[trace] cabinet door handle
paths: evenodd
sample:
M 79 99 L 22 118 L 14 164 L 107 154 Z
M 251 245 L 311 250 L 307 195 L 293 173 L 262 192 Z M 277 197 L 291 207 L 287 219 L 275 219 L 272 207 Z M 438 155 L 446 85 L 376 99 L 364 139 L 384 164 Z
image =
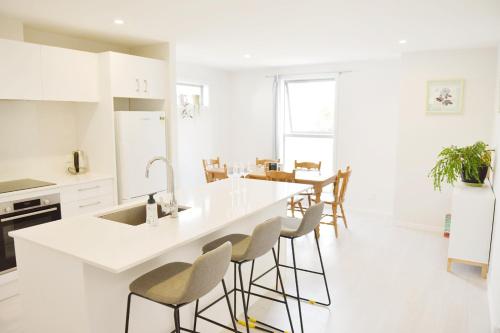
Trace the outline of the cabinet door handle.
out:
M 79 208 L 83 208 L 87 207 L 94 206 L 101 204 L 101 201 L 95 201 L 97 202 L 88 203 L 90 204 L 79 205 Z
M 140 92 L 140 82 L 138 78 L 136 78 L 136 92 Z
M 98 185 L 95 186 L 86 188 L 81 188 L 77 190 L 80 192 L 87 191 L 97 189 L 98 189 L 101 187 Z
M 144 83 L 145 87 L 144 92 L 147 93 L 148 91 L 148 81 L 146 80 L 144 80 Z

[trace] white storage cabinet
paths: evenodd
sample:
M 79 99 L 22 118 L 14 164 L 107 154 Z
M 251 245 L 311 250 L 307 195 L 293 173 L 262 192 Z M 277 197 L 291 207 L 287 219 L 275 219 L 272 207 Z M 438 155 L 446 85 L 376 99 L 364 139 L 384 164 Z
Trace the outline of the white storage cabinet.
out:
M 111 81 L 111 92 L 113 97 L 136 98 L 164 99 L 166 86 L 166 63 L 161 60 L 142 57 L 113 52 L 109 52 L 109 57 Z
M 463 184 L 459 184 L 454 187 L 452 198 L 452 216 L 448 254 L 448 271 L 451 271 L 453 263 L 459 263 L 468 264 L 481 267 L 481 274 L 483 278 L 486 278 L 488 270 L 491 238 L 494 214 L 495 197 L 490 186 L 476 187 L 467 186 Z
M 0 39 L 0 99 L 25 100 L 42 100 L 41 74 L 40 53 L 40 45 L 21 42 L 12 40 Z
M 98 65 L 98 55 L 94 53 L 56 47 L 47 46 L 41 45 L 42 88 L 43 99 L 53 101 L 70 101 L 93 102 L 98 102 L 99 98 Z

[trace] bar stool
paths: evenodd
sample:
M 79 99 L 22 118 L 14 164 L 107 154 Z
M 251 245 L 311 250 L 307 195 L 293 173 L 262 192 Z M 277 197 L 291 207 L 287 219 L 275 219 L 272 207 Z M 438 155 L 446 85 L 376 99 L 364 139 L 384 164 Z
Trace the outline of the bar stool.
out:
M 285 304 L 292 333 L 294 332 L 292 320 L 278 264 L 278 260 L 274 247 L 279 238 L 281 227 L 281 222 L 280 218 L 272 218 L 256 226 L 253 231 L 251 236 L 243 234 L 232 234 L 222 237 L 207 244 L 203 248 L 204 253 L 209 251 L 223 243 L 229 241 L 233 245 L 231 259 L 234 265 L 234 288 L 228 294 L 234 293 L 233 317 L 236 318 L 237 314 L 237 292 L 241 292 L 244 316 L 244 320 L 237 320 L 240 324 L 246 327 L 246 332 L 250 333 L 250 328 L 256 328 L 266 332 L 275 332 L 273 331 L 287 332 L 250 317 L 248 313 L 248 309 L 250 298 L 250 294 L 256 296 L 280 303 Z M 272 251 L 277 272 L 277 280 L 280 284 L 282 291 L 272 289 L 264 288 L 281 295 L 283 300 L 251 292 L 253 274 L 254 270 L 255 260 L 268 252 Z M 249 287 L 246 292 L 243 285 L 242 264 L 252 262 Z M 206 307 L 199 312 L 204 311 L 223 298 L 221 298 Z M 240 288 L 237 287 L 237 275 L 239 278 Z M 245 302 L 245 293 L 249 294 Z
M 310 304 L 317 304 L 325 306 L 331 305 L 331 300 L 327 281 L 318 240 L 316 236 L 315 239 L 321 266 L 321 272 L 309 270 L 297 267 L 296 262 L 294 240 L 310 233 L 319 225 L 324 207 L 324 203 L 320 203 L 312 206 L 307 209 L 302 219 L 290 217 L 279 217 L 282 224 L 282 228 L 278 242 L 278 266 L 293 269 L 294 271 L 296 291 L 296 296 L 294 295 L 286 294 L 287 297 L 291 297 L 297 299 L 298 305 L 301 328 L 301 332 L 304 332 L 301 305 L 301 301 L 306 301 Z M 321 275 L 322 274 L 328 299 L 327 303 L 316 301 L 312 299 L 307 299 L 300 296 L 298 277 L 298 271 Z M 279 259 L 281 238 L 288 239 L 292 242 L 291 243 L 293 266 L 284 265 L 279 263 Z M 255 282 L 275 268 L 273 267 L 254 280 Z M 278 274 L 277 272 L 276 289 L 278 291 Z
M 192 264 L 181 262 L 175 262 L 164 265 L 145 274 L 133 281 L 130 285 L 130 292 L 128 296 L 127 307 L 125 332 L 128 332 L 131 297 L 135 295 L 174 309 L 174 318 L 175 328 L 174 332 L 179 333 L 182 331 L 197 332 L 194 330 L 189 330 L 181 327 L 179 311 L 181 307 L 202 297 L 212 290 L 218 283 L 222 282 L 224 292 L 232 322 L 232 328 L 216 322 L 212 320 L 208 320 L 209 322 L 237 333 L 236 323 L 231 311 L 231 306 L 228 295 L 226 286 L 223 278 L 229 266 L 231 255 L 231 245 L 228 241 L 213 249 L 213 250 L 202 255 Z M 197 310 L 195 313 L 195 322 L 198 317 L 207 320 L 207 318 L 199 316 Z

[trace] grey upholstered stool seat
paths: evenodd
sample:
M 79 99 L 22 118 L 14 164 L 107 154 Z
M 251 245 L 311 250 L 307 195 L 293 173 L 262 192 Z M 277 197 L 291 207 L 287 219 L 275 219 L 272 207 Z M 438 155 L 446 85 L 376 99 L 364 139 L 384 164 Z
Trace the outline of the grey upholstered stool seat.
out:
M 242 234 L 232 234 L 225 236 L 215 240 L 207 244 L 202 247 L 202 251 L 205 253 L 212 250 L 217 247 L 226 242 L 230 242 L 232 246 L 231 261 L 239 261 L 246 260 L 246 254 L 250 244 L 252 237 L 248 235 Z
M 301 301 L 306 301 L 312 304 L 318 304 L 326 306 L 330 305 L 331 301 L 325 272 L 320 249 L 317 237 L 315 237 L 316 244 L 321 267 L 321 272 L 298 268 L 296 262 L 294 241 L 296 238 L 304 236 L 314 231 L 316 227 L 320 224 L 324 207 L 324 203 L 320 203 L 312 206 L 307 209 L 302 219 L 286 217 L 279 217 L 282 225 L 282 228 L 278 242 L 278 266 L 293 269 L 294 271 L 296 290 L 296 295 L 287 294 L 287 296 L 297 299 L 301 327 L 301 331 L 304 332 L 301 305 Z M 297 271 L 299 271 L 322 275 L 325 285 L 328 299 L 328 303 L 319 302 L 301 297 L 300 294 Z M 289 266 L 284 264 L 279 264 L 281 238 L 290 239 L 292 252 L 293 266 Z M 278 275 L 276 278 L 276 290 L 278 290 Z
M 197 258 L 193 264 L 182 262 L 176 262 L 167 264 L 157 268 L 139 277 L 130 284 L 130 292 L 127 305 L 127 319 L 125 332 L 128 332 L 130 305 L 131 296 L 134 295 L 174 308 L 175 332 L 179 333 L 181 331 L 179 315 L 179 308 L 188 303 L 198 300 L 209 292 L 218 284 L 222 282 L 233 325 L 232 331 L 237 332 L 236 325 L 232 313 L 226 287 L 223 278 L 230 263 L 232 245 L 228 242 L 223 242 L 216 247 Z M 231 328 L 221 324 L 215 323 L 218 325 L 231 330 Z M 202 317 L 196 312 L 195 317 Z
M 273 268 L 277 269 L 278 278 L 283 290 L 283 284 L 279 270 L 277 258 L 274 247 L 279 238 L 281 230 L 281 220 L 278 216 L 264 222 L 256 226 L 251 235 L 239 234 L 232 234 L 224 236 L 207 244 L 202 248 L 203 252 L 211 251 L 227 241 L 232 244 L 231 260 L 234 264 L 234 287 L 229 294 L 234 292 L 233 317 L 236 317 L 237 313 L 236 305 L 237 303 L 237 292 L 241 292 L 241 295 L 245 319 L 237 321 L 246 327 L 247 333 L 250 333 L 250 327 L 261 328 L 257 325 L 264 325 L 273 330 L 264 329 L 269 332 L 276 331 L 284 331 L 261 322 L 253 323 L 249 323 L 248 308 L 250 300 L 250 295 L 255 296 L 259 296 L 267 299 L 285 304 L 292 333 L 294 332 L 293 325 L 285 293 L 284 291 L 279 292 L 271 288 L 270 291 L 274 291 L 282 296 L 283 300 L 261 295 L 251 292 L 251 288 L 253 284 L 254 260 L 272 251 L 275 264 Z M 248 291 L 244 289 L 241 265 L 247 262 L 252 262 Z M 239 277 L 240 289 L 237 285 L 237 275 Z M 214 304 L 212 304 L 200 311 L 204 311 Z M 247 294 L 247 298 L 245 301 L 245 294 Z
M 179 304 L 191 302 L 192 300 L 183 298 L 184 293 L 193 270 L 192 264 L 181 262 L 173 262 L 165 265 L 143 275 L 131 283 L 130 288 L 131 292 L 159 303 L 175 304 Z

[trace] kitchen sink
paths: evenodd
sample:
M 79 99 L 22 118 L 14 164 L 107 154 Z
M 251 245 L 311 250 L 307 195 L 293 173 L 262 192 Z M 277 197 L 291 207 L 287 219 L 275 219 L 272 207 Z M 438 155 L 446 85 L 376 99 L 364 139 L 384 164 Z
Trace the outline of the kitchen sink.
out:
M 98 216 L 100 218 L 115 222 L 122 223 L 135 226 L 140 225 L 146 222 L 146 204 L 141 205 L 116 211 L 102 215 Z M 166 214 L 162 211 L 161 206 L 157 203 L 158 218 L 162 218 L 171 214 Z M 189 207 L 179 206 L 177 211 L 180 212 L 189 209 Z

